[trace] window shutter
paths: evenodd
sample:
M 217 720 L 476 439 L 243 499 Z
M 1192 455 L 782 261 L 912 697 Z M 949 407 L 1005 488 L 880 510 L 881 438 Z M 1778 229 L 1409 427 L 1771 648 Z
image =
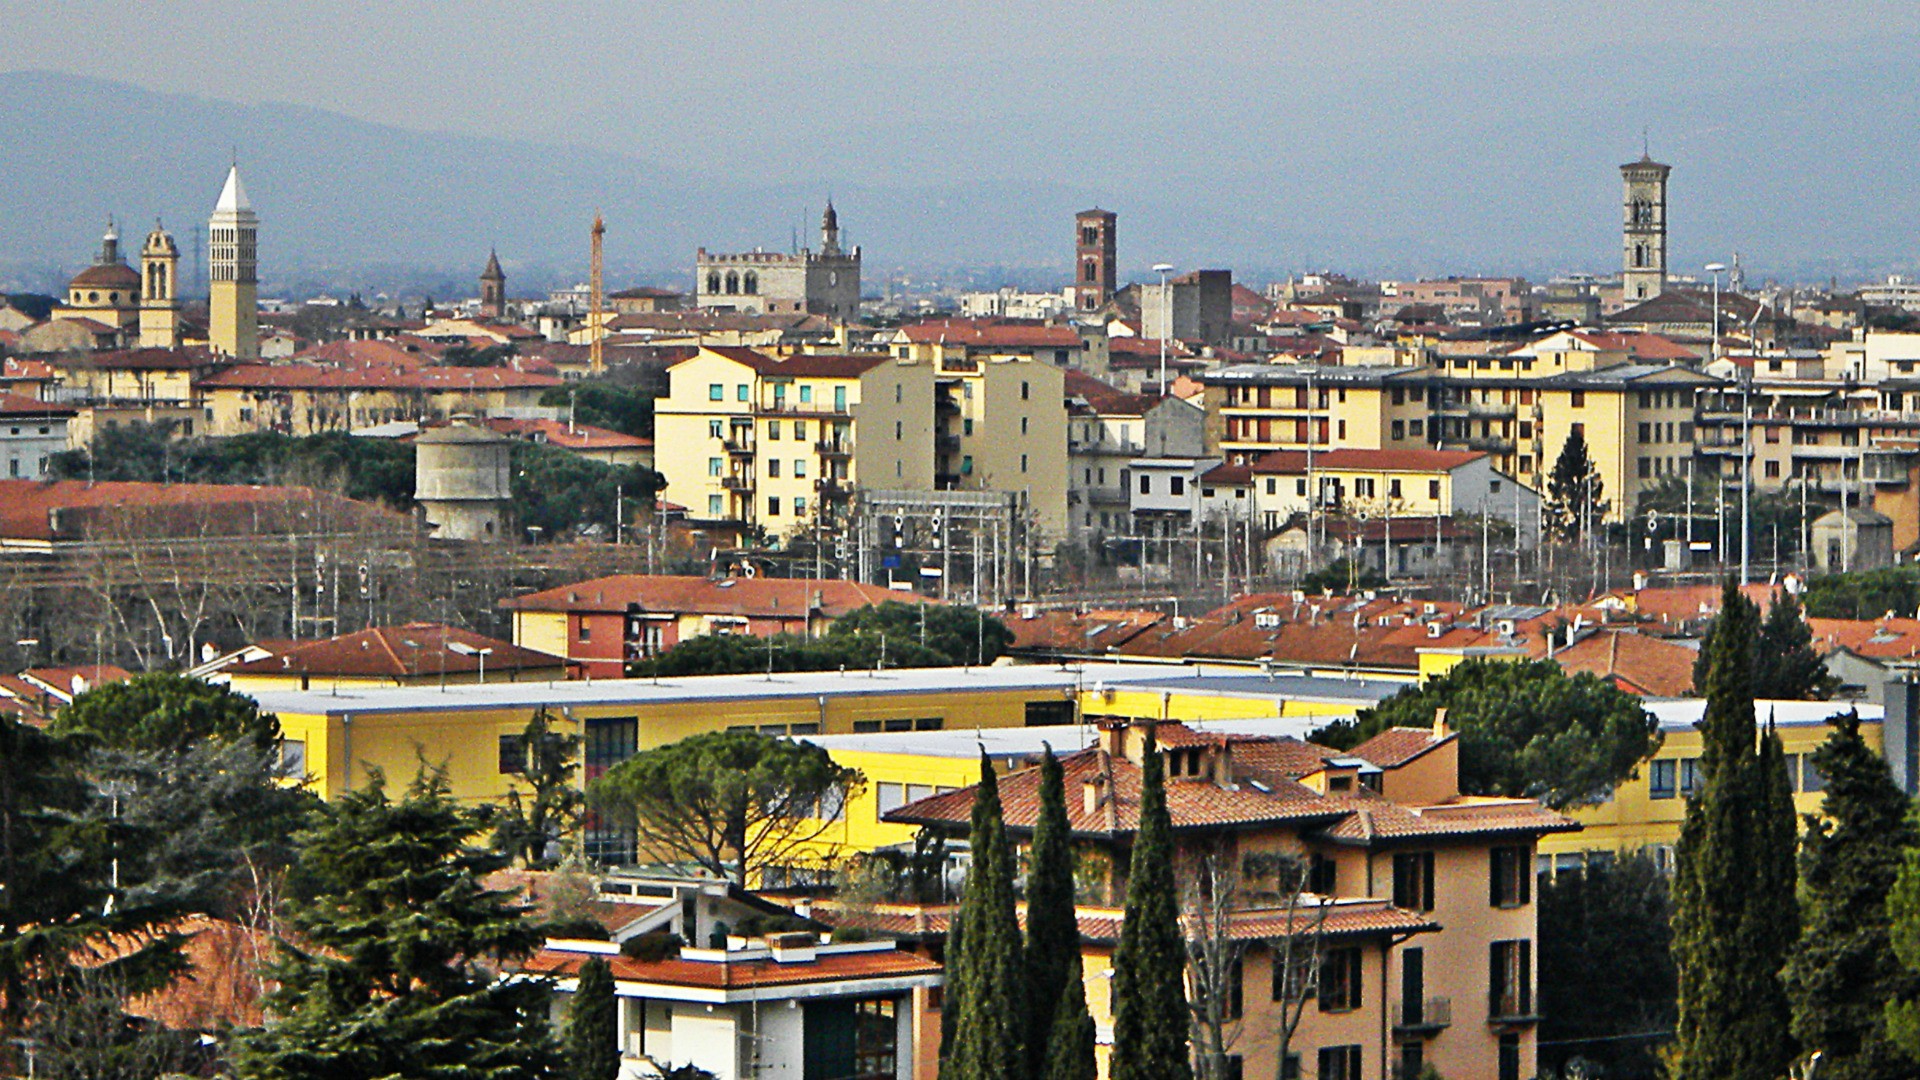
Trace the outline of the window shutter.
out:
M 1526 905 L 1531 903 L 1531 886 L 1533 874 L 1526 846 L 1512 849 L 1515 865 L 1515 874 L 1518 880 L 1518 897 L 1520 905 Z
M 1431 851 L 1421 855 L 1422 875 L 1422 898 L 1424 902 L 1423 909 L 1431 912 L 1435 907 L 1434 879 L 1435 857 Z

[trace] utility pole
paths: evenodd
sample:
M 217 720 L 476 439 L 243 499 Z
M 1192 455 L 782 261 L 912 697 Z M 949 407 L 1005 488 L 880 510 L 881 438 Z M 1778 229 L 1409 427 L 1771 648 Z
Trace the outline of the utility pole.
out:
M 603 246 L 605 227 L 601 216 L 597 211 L 591 231 L 590 260 L 590 313 L 589 317 L 590 373 L 595 379 L 604 374 L 604 354 L 602 340 L 604 333 L 604 307 Z

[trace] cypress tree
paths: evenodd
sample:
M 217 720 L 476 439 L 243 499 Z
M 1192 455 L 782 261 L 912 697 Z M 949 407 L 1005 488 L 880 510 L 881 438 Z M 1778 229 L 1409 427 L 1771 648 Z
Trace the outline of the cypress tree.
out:
M 1066 809 L 1063 768 L 1049 747 L 1042 762 L 1038 818 L 1029 854 L 1026 957 L 1028 1016 L 1027 1043 L 1031 1068 L 1037 1075 L 1050 1059 L 1052 1034 L 1056 1024 L 1074 1025 L 1069 998 L 1086 1014 L 1084 986 L 1067 987 L 1068 980 L 1080 978 L 1080 937 L 1077 923 L 1071 828 Z M 1090 1046 L 1086 1066 L 1094 1066 Z
M 1920 977 L 1905 969 L 1893 953 L 1886 897 L 1892 892 L 1904 855 L 1920 841 L 1908 816 L 1909 804 L 1886 763 L 1861 737 L 1857 713 L 1833 718 L 1833 732 L 1810 760 L 1827 780 L 1821 816 L 1809 816 L 1801 857 L 1806 926 L 1785 973 L 1793 1014 L 1793 1032 L 1803 1046 L 1822 1051 L 1821 1080 L 1896 1080 L 1916 1074 L 1915 1062 L 1888 1039 L 1885 1014 L 1888 1004 L 1920 993 Z
M 1705 792 L 1689 801 L 1680 839 L 1675 884 L 1675 959 L 1679 980 L 1676 1080 L 1778 1080 L 1794 1055 L 1786 994 L 1780 975 L 1796 935 L 1798 922 L 1792 863 L 1794 825 L 1791 800 L 1777 737 L 1770 731 L 1762 747 L 1756 747 L 1752 685 L 1759 611 L 1728 581 L 1710 648 L 1705 713 L 1701 722 Z
M 953 1041 L 940 1073 L 947 1080 L 1019 1080 L 1027 1075 L 1022 944 L 1015 910 L 1013 856 L 1005 830 L 996 777 L 984 751 L 981 758 L 982 778 L 976 792 L 970 829 L 971 867 L 959 912 L 960 938 L 955 949 L 949 949 L 950 979 L 960 984 L 953 1027 Z
M 576 989 L 568 1011 L 563 1039 L 566 1071 L 570 1080 L 618 1080 L 622 1055 L 617 1028 L 617 1000 L 610 966 L 603 958 L 595 956 L 583 963 L 578 973 Z
M 1086 1001 L 1081 955 L 1076 949 L 1069 957 L 1067 980 L 1045 1041 L 1046 1053 L 1038 1076 L 1043 1080 L 1097 1080 L 1096 1028 Z
M 1193 1080 L 1189 1051 L 1189 1019 L 1184 987 L 1186 952 L 1181 933 L 1174 876 L 1172 828 L 1166 801 L 1162 758 L 1150 735 L 1141 766 L 1140 817 L 1132 851 L 1122 933 L 1114 955 L 1113 997 L 1114 1035 L 1110 1071 L 1111 1080 Z

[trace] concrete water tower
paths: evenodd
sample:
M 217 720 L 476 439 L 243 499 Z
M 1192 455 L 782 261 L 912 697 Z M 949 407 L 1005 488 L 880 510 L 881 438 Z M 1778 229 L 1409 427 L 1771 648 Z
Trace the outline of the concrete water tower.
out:
M 416 440 L 416 498 L 436 539 L 475 541 L 500 540 L 510 537 L 509 517 L 512 439 L 472 424 L 469 417 L 457 416 L 449 426 L 424 432 Z

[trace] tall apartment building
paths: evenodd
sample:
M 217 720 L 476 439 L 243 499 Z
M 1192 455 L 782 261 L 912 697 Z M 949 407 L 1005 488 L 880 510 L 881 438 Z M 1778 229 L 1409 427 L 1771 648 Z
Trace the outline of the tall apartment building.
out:
M 1068 410 L 1069 522 L 1071 537 L 1081 543 L 1095 542 L 1103 536 L 1128 535 L 1133 492 L 1133 461 L 1142 458 L 1199 458 L 1205 451 L 1205 414 L 1198 406 L 1178 398 L 1126 393 L 1079 371 L 1068 371 L 1064 381 Z
M 928 366 L 896 362 L 884 355 L 775 357 L 739 347 L 706 347 L 668 370 L 669 393 L 655 403 L 656 466 L 667 482 L 664 498 L 684 505 L 695 520 L 762 527 L 776 536 L 842 520 L 854 485 L 861 482 L 901 488 L 929 488 L 933 482 L 933 379 Z

